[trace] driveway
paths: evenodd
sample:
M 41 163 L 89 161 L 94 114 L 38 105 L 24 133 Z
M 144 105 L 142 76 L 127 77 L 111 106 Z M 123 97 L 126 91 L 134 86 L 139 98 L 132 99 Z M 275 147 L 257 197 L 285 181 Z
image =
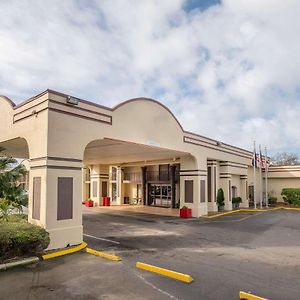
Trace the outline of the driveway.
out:
M 263 213 L 238 213 L 213 219 L 191 219 L 185 220 L 174 217 L 169 217 L 128 212 L 119 212 L 99 209 L 96 213 L 92 210 L 86 211 L 84 215 L 84 239 L 93 248 L 118 254 L 124 259 L 124 263 L 133 267 L 137 260 L 189 274 L 196 280 L 189 285 L 142 271 L 139 272 L 156 288 L 177 299 L 236 299 L 240 290 L 249 291 L 261 296 L 272 299 L 300 299 L 300 212 L 278 211 Z

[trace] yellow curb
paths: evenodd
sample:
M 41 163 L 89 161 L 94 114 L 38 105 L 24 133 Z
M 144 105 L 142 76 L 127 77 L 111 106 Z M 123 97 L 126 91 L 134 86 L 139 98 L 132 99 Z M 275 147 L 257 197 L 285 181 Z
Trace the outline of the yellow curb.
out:
M 284 207 L 281 209 L 287 210 L 291 210 L 300 211 L 300 208 L 294 208 Z
M 300 210 L 300 209 L 296 208 L 284 208 L 278 207 L 280 208 L 274 208 L 268 209 L 270 208 L 264 209 L 260 209 L 242 208 L 235 210 L 230 211 L 218 214 L 210 216 L 203 216 L 201 217 L 209 219 L 216 218 L 222 216 L 231 214 L 239 212 L 267 212 L 274 211 L 282 209 L 288 209 L 292 210 L 292 209 L 296 210 Z
M 272 208 L 258 209 L 260 208 L 254 209 L 247 208 L 243 208 L 241 209 L 240 210 L 240 211 L 245 212 L 267 212 L 272 211 L 279 210 L 282 208 Z
M 239 209 L 237 210 L 235 210 L 222 213 L 214 215 L 208 216 L 204 216 L 202 217 L 210 219 L 226 215 L 232 214 L 238 212 L 242 211 Z
M 189 275 L 166 269 L 143 263 L 139 262 L 136 263 L 136 268 L 159 274 L 164 276 L 168 277 L 181 281 L 188 283 L 191 283 L 193 280 L 193 278 Z
M 46 260 L 54 258 L 65 255 L 71 254 L 82 250 L 87 247 L 87 243 L 83 242 L 80 245 L 70 248 L 64 250 L 60 250 L 55 252 L 43 255 L 42 258 L 44 260 Z
M 250 293 L 245 293 L 247 292 L 240 291 L 240 295 L 239 293 L 240 299 L 247 300 L 268 300 L 267 298 L 263 298 L 258 296 L 256 296 Z
M 122 259 L 118 256 L 111 254 L 95 250 L 90 248 L 86 248 L 86 252 L 94 255 L 102 257 L 109 260 L 116 261 L 121 261 Z

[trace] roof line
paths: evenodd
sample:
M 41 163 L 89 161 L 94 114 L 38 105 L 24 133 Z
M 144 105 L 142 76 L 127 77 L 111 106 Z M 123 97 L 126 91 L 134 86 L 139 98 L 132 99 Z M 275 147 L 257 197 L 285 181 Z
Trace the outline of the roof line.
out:
M 144 97 L 140 97 L 138 98 L 134 98 L 123 101 L 116 105 L 111 108 L 111 107 L 106 106 L 87 100 L 79 98 L 78 98 L 82 104 L 83 103 L 96 107 L 107 110 L 112 112 L 116 110 L 124 105 L 135 101 L 142 100 L 150 101 L 159 105 L 169 112 L 173 117 L 181 129 L 183 133 L 188 134 L 189 134 L 215 142 L 220 142 L 224 145 L 233 148 L 232 150 L 236 149 L 244 151 L 249 153 L 253 153 L 251 151 L 238 147 L 228 144 L 222 142 L 199 134 L 184 130 L 181 124 L 177 118 L 170 109 L 159 101 L 151 98 Z M 14 110 L 19 108 L 42 96 L 47 93 L 50 93 L 55 94 L 59 96 L 66 97 L 70 96 L 70 95 L 63 93 L 51 89 L 47 89 L 42 92 L 24 101 L 17 105 L 10 99 L 9 98 L 5 96 L 1 96 L 11 104 Z

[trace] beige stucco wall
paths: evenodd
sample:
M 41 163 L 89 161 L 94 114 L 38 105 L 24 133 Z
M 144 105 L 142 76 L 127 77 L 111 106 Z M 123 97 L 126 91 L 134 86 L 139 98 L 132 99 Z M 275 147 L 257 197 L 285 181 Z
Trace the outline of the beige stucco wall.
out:
M 268 181 L 268 192 L 270 196 L 277 197 L 277 201 L 279 202 L 283 202 L 283 199 L 281 195 L 281 192 L 283 188 L 300 188 L 300 177 L 298 178 L 269 178 Z
M 81 100 L 77 106 L 70 105 L 66 103 L 67 96 L 53 91 L 46 91 L 27 102 L 15 108 L 4 98 L 0 98 L 0 145 L 7 145 L 7 149 L 14 153 L 19 153 L 21 157 L 26 157 L 32 160 L 31 165 L 30 194 L 32 194 L 32 178 L 37 175 L 42 177 L 41 217 L 38 223 L 46 228 L 51 234 L 51 248 L 59 247 L 80 242 L 82 238 L 81 204 L 83 196 L 87 194 L 83 187 L 82 169 L 85 158 L 85 150 L 87 145 L 94 141 L 106 138 L 144 145 L 150 145 L 154 153 L 163 149 L 175 153 L 181 153 L 179 157 L 163 157 L 167 160 L 176 159 L 181 166 L 180 189 L 180 203 L 192 208 L 195 217 L 207 214 L 209 210 L 207 202 L 207 160 L 217 160 L 217 188 L 224 186 L 225 191 L 228 195 L 228 179 L 220 179 L 220 174 L 224 172 L 234 176 L 232 180 L 239 186 L 239 175 L 246 175 L 250 176 L 245 167 L 251 165 L 251 152 L 229 145 L 220 143 L 212 139 L 184 131 L 176 119 L 167 108 L 155 101 L 142 98 L 126 102 L 112 109 L 97 105 Z M 74 194 L 73 220 L 56 221 L 57 179 L 61 176 L 73 177 L 74 183 L 73 196 Z M 185 203 L 184 194 L 184 180 L 193 180 L 193 191 L 194 199 L 193 203 Z M 108 172 L 107 167 L 95 164 L 91 173 L 95 175 Z M 101 205 L 101 178 L 96 176 L 91 180 L 98 180 L 98 190 L 96 202 Z M 205 202 L 200 202 L 201 191 L 200 180 L 205 180 Z M 29 154 L 25 142 L 22 153 L 22 142 L 18 147 L 16 142 L 7 140 L 16 139 L 20 141 L 22 137 L 28 142 Z M 121 200 L 124 196 L 126 189 L 122 190 L 117 204 L 121 204 Z M 30 217 L 32 209 L 31 205 L 32 199 L 30 195 L 29 216 L 29 221 L 34 222 Z M 220 162 L 228 162 L 228 166 L 220 166 Z M 230 200 L 225 208 L 230 209 Z M 163 159 L 156 154 L 155 159 Z M 215 206 L 210 209 L 215 211 Z

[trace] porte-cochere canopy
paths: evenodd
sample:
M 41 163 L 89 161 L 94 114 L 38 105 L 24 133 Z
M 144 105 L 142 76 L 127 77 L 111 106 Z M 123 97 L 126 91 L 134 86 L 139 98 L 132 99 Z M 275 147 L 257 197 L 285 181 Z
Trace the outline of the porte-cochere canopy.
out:
M 246 198 L 246 182 L 252 154 L 248 151 L 205 137 L 185 131 L 169 109 L 157 101 L 145 98 L 139 98 L 126 101 L 115 107 L 110 108 L 51 90 L 47 90 L 17 105 L 6 97 L 0 96 L 0 147 L 4 148 L 7 154 L 29 160 L 29 221 L 42 226 L 50 233 L 51 241 L 50 248 L 57 248 L 80 243 L 82 239 L 82 202 L 87 195 L 94 198 L 96 204 L 101 205 L 103 194 L 115 195 L 115 205 L 123 205 L 128 198 L 141 197 L 144 205 L 167 204 L 173 207 L 186 206 L 191 207 L 195 218 L 217 209 L 215 199 L 216 189 L 220 187 L 224 189 L 226 199 L 225 203 L 226 209 L 231 209 L 231 186 L 237 187 L 236 193 L 245 199 L 244 205 L 247 206 Z M 111 169 L 115 167 L 119 175 L 117 187 L 110 176 Z M 138 182 L 134 182 L 133 172 L 142 174 Z M 90 171 L 88 181 L 85 176 L 88 168 Z M 164 200 L 166 192 L 168 201 Z

